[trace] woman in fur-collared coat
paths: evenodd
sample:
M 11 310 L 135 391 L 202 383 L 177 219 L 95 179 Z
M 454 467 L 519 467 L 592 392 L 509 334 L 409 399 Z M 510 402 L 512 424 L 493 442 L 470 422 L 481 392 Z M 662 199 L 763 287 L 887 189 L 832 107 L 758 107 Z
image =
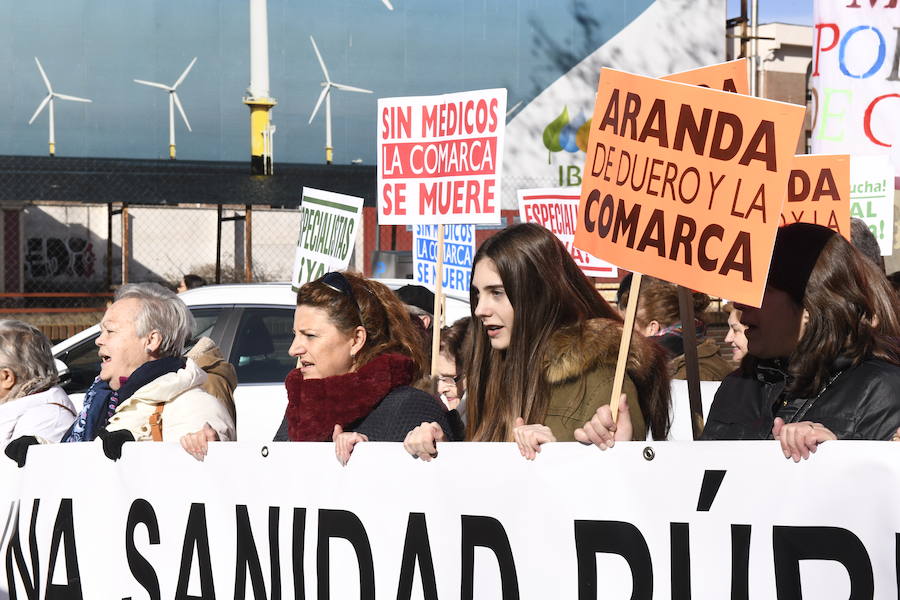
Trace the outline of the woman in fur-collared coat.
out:
M 609 403 L 623 324 L 620 316 L 601 296 L 577 266 L 562 243 L 548 230 L 536 224 L 522 224 L 509 228 L 488 239 L 475 254 L 470 296 L 476 328 L 472 355 L 467 367 L 468 403 L 467 441 L 516 441 L 524 457 L 533 459 L 542 442 L 575 440 L 575 431 L 592 418 L 598 407 Z M 623 390 L 634 427 L 631 439 L 644 439 L 648 428 L 657 440 L 666 438 L 669 422 L 669 379 L 666 355 L 662 349 L 638 335 L 633 337 Z M 404 442 L 409 453 L 429 461 L 436 453 L 435 441 L 443 439 L 438 427 L 425 424 L 412 431 Z

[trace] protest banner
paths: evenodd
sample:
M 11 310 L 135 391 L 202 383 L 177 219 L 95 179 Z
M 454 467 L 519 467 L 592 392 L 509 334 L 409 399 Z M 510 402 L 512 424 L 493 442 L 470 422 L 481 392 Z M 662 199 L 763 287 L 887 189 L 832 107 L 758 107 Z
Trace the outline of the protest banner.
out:
M 378 160 L 377 177 L 379 224 L 496 224 L 500 222 L 500 195 L 506 102 L 506 89 L 490 89 L 424 97 L 383 98 L 378 100 L 379 123 L 377 141 Z
M 896 117 L 900 103 L 900 78 L 897 73 L 900 56 L 900 13 L 896 0 L 815 0 L 814 5 L 814 20 L 812 70 L 810 80 L 811 88 L 812 152 L 825 154 L 848 153 L 855 155 L 881 155 L 889 158 L 895 176 L 900 175 L 900 120 Z
M 853 155 L 850 162 L 850 185 L 851 217 L 861 218 L 869 227 L 879 244 L 882 256 L 891 256 L 894 250 L 894 167 L 886 156 L 861 156 Z
M 748 59 L 742 58 L 726 62 L 672 74 L 661 78 L 665 80 L 693 85 L 746 95 L 749 95 Z
M 850 155 L 799 155 L 794 157 L 788 182 L 786 199 L 781 217 L 782 225 L 800 222 L 816 224 L 831 228 L 850 241 Z
M 570 187 L 566 188 L 551 188 L 521 189 L 517 190 L 520 218 L 522 222 L 536 223 L 550 230 L 563 243 L 573 259 L 587 276 L 613 278 L 617 275 L 616 267 L 578 248 L 573 244 L 580 193 L 579 188 Z
M 472 267 L 472 262 L 475 251 L 475 225 L 445 225 L 444 230 L 444 254 L 442 284 L 442 291 L 468 296 Z M 413 246 L 414 282 L 434 290 L 437 282 L 438 234 L 439 225 L 413 225 Z
M 300 231 L 292 276 L 292 288 L 296 291 L 305 283 L 319 278 L 327 272 L 345 270 L 348 265 L 356 244 L 362 212 L 363 199 L 357 197 L 304 187 L 302 192 L 301 219 Z
M 623 268 L 659 277 L 686 287 L 758 307 L 761 302 L 796 139 L 802 125 L 804 107 L 603 69 L 589 142 L 574 245 Z
M 900 445 L 887 442 L 826 442 L 807 463 L 785 461 L 777 442 L 619 443 L 607 452 L 574 443 L 546 444 L 534 462 L 522 459 L 515 444 L 440 443 L 438 459 L 428 463 L 410 460 L 400 444 L 358 443 L 347 467 L 336 462 L 332 443 L 212 443 L 205 463 L 198 463 L 175 443 L 126 443 L 120 461 L 106 460 L 98 443 L 31 447 L 15 501 L 0 508 L 6 524 L 0 543 L 4 574 L 0 579 L 0 595 L 18 598 L 523 598 L 747 598 L 755 600 L 778 598 L 895 598 L 898 588 L 896 555 L 900 529 Z

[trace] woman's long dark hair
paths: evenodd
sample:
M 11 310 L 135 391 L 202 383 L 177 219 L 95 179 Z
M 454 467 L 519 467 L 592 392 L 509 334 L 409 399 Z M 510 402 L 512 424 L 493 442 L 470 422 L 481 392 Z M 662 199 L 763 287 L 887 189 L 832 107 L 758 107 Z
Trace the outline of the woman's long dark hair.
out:
M 514 320 L 509 347 L 503 351 L 493 351 L 485 330 L 475 313 L 479 294 L 474 287 L 470 287 L 470 302 L 475 325 L 473 351 L 468 366 L 468 414 L 467 439 L 475 441 L 510 441 L 514 419 L 521 416 L 529 423 L 542 423 L 546 416 L 549 396 L 545 373 L 548 359 L 545 350 L 551 337 L 559 328 L 599 317 L 623 322 L 617 312 L 606 302 L 572 259 L 562 243 L 544 227 L 534 224 L 520 224 L 501 231 L 484 242 L 475 255 L 473 265 L 484 259 L 492 259 L 514 311 Z M 639 389 L 639 405 L 656 438 L 664 439 L 668 426 L 668 378 L 664 359 L 661 354 L 654 365 L 653 389 Z
M 872 356 L 900 366 L 900 328 L 897 297 L 886 277 L 874 264 L 841 236 L 835 234 L 824 246 L 809 277 L 802 305 L 810 316 L 795 350 L 789 360 L 789 372 L 793 378 L 786 391 L 794 397 L 811 397 L 819 393 L 833 372 L 837 358 L 849 359 L 851 367 Z

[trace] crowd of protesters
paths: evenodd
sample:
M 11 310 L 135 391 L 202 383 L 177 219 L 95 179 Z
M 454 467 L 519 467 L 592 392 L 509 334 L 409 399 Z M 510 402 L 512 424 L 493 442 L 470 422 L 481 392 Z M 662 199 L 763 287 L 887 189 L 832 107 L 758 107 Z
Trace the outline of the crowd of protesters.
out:
M 338 460 L 346 465 L 356 444 L 371 441 L 399 441 L 410 455 L 427 461 L 436 458 L 441 441 L 514 441 L 525 458 L 534 459 L 544 443 L 574 440 L 606 449 L 622 440 L 665 439 L 671 423 L 670 379 L 685 377 L 685 329 L 693 330 L 701 379 L 721 380 L 701 437 L 716 440 L 776 439 L 788 459 L 808 458 L 820 443 L 835 439 L 891 440 L 900 429 L 900 320 L 897 313 L 897 294 L 866 228 L 855 225 L 853 245 L 827 227 L 793 224 L 778 230 L 762 306 L 726 305 L 733 362 L 724 360 L 702 317 L 711 300 L 704 294 L 692 293 L 695 323 L 681 322 L 678 286 L 646 277 L 641 288 L 616 420 L 610 402 L 624 322 L 621 313 L 628 301 L 627 282 L 620 289 L 617 308 L 606 301 L 553 234 L 538 225 L 520 223 L 485 240 L 474 257 L 470 294 L 471 316 L 442 329 L 434 376 L 429 377 L 433 297 L 409 287 L 399 296 L 380 283 L 350 272 L 332 272 L 301 287 L 298 293 L 290 355 L 298 361 L 285 380 L 289 404 L 273 440 L 333 442 Z M 238 382 L 235 371 L 210 339 L 190 340 L 192 315 L 175 293 L 155 284 L 132 284 L 121 287 L 103 317 L 97 342 L 101 367 L 78 412 L 62 389 L 47 338 L 34 327 L 17 321 L 0 321 L 0 446 L 22 466 L 31 444 L 100 441 L 108 457 L 119 458 L 124 443 L 135 441 L 178 441 L 195 458 L 203 460 L 211 442 L 237 439 L 233 393 Z M 204 283 L 185 275 L 183 288 Z

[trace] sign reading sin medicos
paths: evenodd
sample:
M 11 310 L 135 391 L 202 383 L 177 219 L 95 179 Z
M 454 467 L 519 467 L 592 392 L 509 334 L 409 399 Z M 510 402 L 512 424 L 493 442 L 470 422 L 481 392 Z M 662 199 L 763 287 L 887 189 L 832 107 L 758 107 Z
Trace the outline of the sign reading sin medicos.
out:
M 378 219 L 380 224 L 496 224 L 500 222 L 500 200 L 503 142 L 505 127 L 506 89 L 491 89 L 424 97 L 381 98 L 378 102 Z
M 574 245 L 621 267 L 671 281 L 689 288 L 760 306 L 796 143 L 804 115 L 804 107 L 603 69 L 590 133 Z

